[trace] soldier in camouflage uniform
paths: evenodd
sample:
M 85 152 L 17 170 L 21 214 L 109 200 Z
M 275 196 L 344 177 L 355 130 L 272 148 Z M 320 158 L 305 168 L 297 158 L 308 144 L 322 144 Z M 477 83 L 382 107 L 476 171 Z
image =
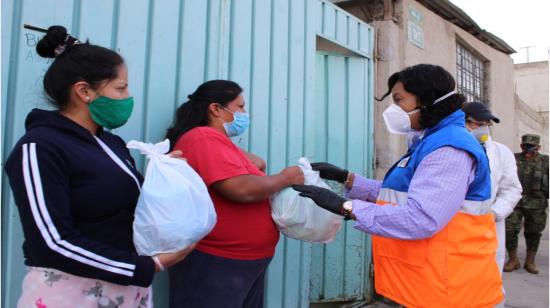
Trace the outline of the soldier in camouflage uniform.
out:
M 548 201 L 548 181 L 549 163 L 548 156 L 538 153 L 540 146 L 540 136 L 532 134 L 527 134 L 522 136 L 522 152 L 515 154 L 519 179 L 523 188 L 523 193 L 522 198 L 512 213 L 506 220 L 506 247 L 510 258 L 504 267 L 504 271 L 509 272 L 520 268 L 520 263 L 517 256 L 518 236 L 520 229 L 522 219 L 525 218 L 524 227 L 524 233 L 526 241 L 527 253 L 524 268 L 530 273 L 537 274 L 538 272 L 534 262 L 541 235 L 546 225 Z

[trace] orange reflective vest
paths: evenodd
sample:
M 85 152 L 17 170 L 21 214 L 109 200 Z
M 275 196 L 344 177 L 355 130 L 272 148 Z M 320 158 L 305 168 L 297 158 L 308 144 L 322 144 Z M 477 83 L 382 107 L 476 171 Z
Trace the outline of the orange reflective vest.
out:
M 491 214 L 477 214 L 458 212 L 446 226 L 431 238 L 419 240 L 402 240 L 373 236 L 373 257 L 376 292 L 384 296 L 408 307 L 491 307 L 503 300 L 501 277 L 495 259 L 497 245 L 495 223 Z M 379 200 L 378 205 L 387 203 Z

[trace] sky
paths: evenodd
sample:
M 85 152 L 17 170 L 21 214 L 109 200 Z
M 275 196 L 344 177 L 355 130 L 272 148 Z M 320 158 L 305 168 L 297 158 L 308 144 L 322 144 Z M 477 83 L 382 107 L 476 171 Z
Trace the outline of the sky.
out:
M 481 28 L 492 33 L 502 39 L 518 53 L 511 55 L 515 63 L 523 63 L 527 62 L 527 49 L 521 47 L 534 46 L 528 49 L 529 55 L 529 62 L 542 61 L 550 60 L 550 0 L 449 0 L 459 7 L 471 17 Z

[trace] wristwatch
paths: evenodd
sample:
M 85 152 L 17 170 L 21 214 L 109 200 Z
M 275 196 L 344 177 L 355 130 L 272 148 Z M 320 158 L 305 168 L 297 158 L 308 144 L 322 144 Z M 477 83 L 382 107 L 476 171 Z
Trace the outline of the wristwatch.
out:
M 348 200 L 349 201 L 345 201 L 342 206 L 343 210 L 344 218 L 346 220 L 350 220 L 351 218 L 352 211 L 353 209 L 353 205 L 352 201 Z

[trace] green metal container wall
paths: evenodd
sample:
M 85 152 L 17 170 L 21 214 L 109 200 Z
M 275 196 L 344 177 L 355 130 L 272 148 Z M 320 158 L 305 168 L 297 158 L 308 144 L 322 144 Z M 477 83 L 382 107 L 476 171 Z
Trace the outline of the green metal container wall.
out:
M 315 141 L 314 156 L 317 161 L 327 161 L 365 175 L 372 169 L 372 155 L 368 151 L 372 138 L 369 120 L 373 110 L 366 104 L 369 94 L 368 81 L 372 73 L 368 60 L 363 58 L 318 52 L 316 59 L 316 108 L 314 113 L 315 131 Z M 315 302 L 348 301 L 353 300 L 369 300 L 369 291 L 373 288 L 369 278 L 371 258 L 370 247 L 370 238 L 365 233 L 354 230 L 352 222 L 347 222 L 332 243 L 321 245 L 312 245 L 310 301 Z
M 130 91 L 137 103 L 128 124 L 114 131 L 128 141 L 132 139 L 154 142 L 160 141 L 171 121 L 175 110 L 201 82 L 212 79 L 232 79 L 245 89 L 244 95 L 251 118 L 251 126 L 246 135 L 233 139 L 239 146 L 265 158 L 268 163 L 268 173 L 274 174 L 304 155 L 313 160 L 327 160 L 347 167 L 354 171 L 370 175 L 372 168 L 373 93 L 372 28 L 329 2 L 322 0 L 84 0 L 2 0 L 2 128 L 2 156 L 4 161 L 15 143 L 24 132 L 25 115 L 33 108 L 49 108 L 42 90 L 42 78 L 51 61 L 40 58 L 35 51 L 35 46 L 41 34 L 23 29 L 23 23 L 44 27 L 56 24 L 64 25 L 76 37 L 117 50 L 123 55 L 129 68 Z M 354 230 L 349 221 L 332 244 L 315 245 L 282 237 L 268 272 L 265 301 L 267 307 L 307 307 L 310 302 L 368 298 L 370 245 L 368 236 Z M 2 179 L 2 307 L 14 307 L 20 294 L 21 282 L 25 272 L 21 247 L 23 236 L 7 180 Z M 318 52 L 316 46 L 317 36 L 353 52 L 357 56 L 343 56 Z M 167 276 L 161 273 L 155 280 L 155 307 L 167 307 Z M 144 160 L 136 154 L 138 165 L 144 170 Z

